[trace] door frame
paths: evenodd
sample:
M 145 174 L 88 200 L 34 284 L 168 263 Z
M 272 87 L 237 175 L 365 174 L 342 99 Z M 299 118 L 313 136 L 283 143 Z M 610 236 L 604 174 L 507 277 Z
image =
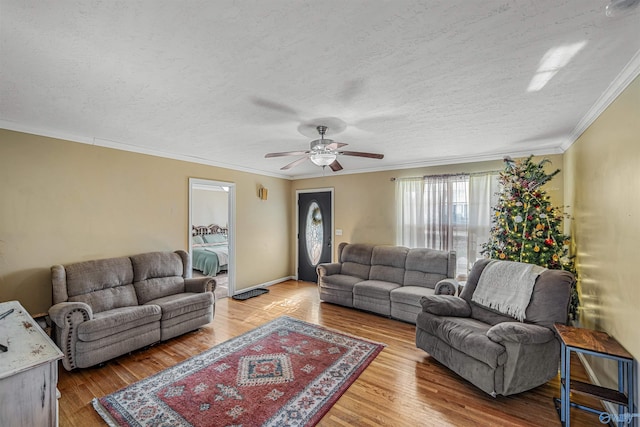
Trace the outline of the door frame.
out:
M 331 240 L 332 244 L 331 251 L 331 262 L 333 262 L 335 250 L 334 251 L 335 239 L 335 198 L 334 187 L 329 187 L 325 188 L 296 190 L 296 196 L 295 203 L 296 207 L 295 220 L 295 234 L 297 237 L 300 231 L 299 228 L 299 195 L 303 193 L 330 192 L 331 200 Z M 295 273 L 294 278 L 298 281 L 299 257 L 299 238 L 295 238 Z
M 188 251 L 192 261 L 192 229 L 193 225 L 192 220 L 192 203 L 193 205 L 192 192 L 193 188 L 198 186 L 223 187 L 228 187 L 228 225 L 227 235 L 229 256 L 228 275 L 228 280 L 229 298 L 235 294 L 235 271 L 236 267 L 235 240 L 236 235 L 235 230 L 235 226 L 236 192 L 235 183 L 208 179 L 193 178 L 189 176 L 188 209 Z

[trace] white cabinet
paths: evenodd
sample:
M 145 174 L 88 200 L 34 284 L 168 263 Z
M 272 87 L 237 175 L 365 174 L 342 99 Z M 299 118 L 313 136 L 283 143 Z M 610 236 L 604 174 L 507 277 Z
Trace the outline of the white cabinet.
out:
M 12 313 L 0 320 L 0 343 L 8 348 L 6 352 L 0 352 L 0 426 L 6 427 L 23 426 L 57 426 L 58 416 L 57 400 L 58 360 L 64 357 L 62 353 L 23 307 L 16 301 L 0 303 L 0 315 L 12 309 Z

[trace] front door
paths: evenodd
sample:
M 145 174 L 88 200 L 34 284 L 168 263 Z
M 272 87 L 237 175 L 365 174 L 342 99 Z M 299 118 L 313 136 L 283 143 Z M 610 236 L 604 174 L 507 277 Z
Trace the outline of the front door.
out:
M 309 193 L 299 193 L 298 198 L 298 280 L 317 282 L 316 266 L 321 263 L 331 263 L 332 251 L 332 216 L 331 191 Z

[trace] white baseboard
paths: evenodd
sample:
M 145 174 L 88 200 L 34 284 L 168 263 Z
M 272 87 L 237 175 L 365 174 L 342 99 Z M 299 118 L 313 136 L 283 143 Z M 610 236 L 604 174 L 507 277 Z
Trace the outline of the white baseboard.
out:
M 234 295 L 235 295 L 249 291 L 254 289 L 268 287 L 289 280 L 295 280 L 293 275 L 277 279 L 260 284 L 251 287 L 239 289 L 234 290 Z

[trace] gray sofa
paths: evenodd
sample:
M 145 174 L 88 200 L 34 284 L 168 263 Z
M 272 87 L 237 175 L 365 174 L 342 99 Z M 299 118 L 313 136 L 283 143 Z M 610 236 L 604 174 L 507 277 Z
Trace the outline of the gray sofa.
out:
M 323 301 L 361 309 L 415 324 L 417 314 L 423 310 L 420 301 L 422 297 L 437 294 L 455 294 L 457 290 L 457 282 L 453 278 L 455 273 L 456 255 L 454 251 L 448 252 L 422 248 L 411 249 L 399 246 L 340 243 L 338 250 L 338 262 L 317 265 L 319 296 Z
M 416 345 L 427 352 L 437 360 L 479 388 L 493 396 L 514 394 L 542 385 L 557 375 L 560 355 L 560 345 L 553 328 L 554 323 L 563 323 L 567 322 L 571 287 L 575 277 L 569 272 L 557 270 L 547 270 L 537 276 L 526 311 L 524 322 L 477 304 L 472 298 L 482 273 L 491 260 L 484 260 L 475 262 L 460 297 L 452 296 L 433 296 L 422 298 L 423 311 L 416 318 Z
M 180 250 L 175 252 L 152 252 L 132 256 L 88 261 L 63 266 L 57 265 L 51 267 L 54 305 L 48 311 L 53 324 L 53 337 L 64 354 L 63 365 L 67 370 L 89 367 L 137 349 L 196 329 L 211 322 L 214 315 L 214 296 L 215 280 L 209 277 L 191 278 L 191 266 L 189 256 L 186 252 Z

